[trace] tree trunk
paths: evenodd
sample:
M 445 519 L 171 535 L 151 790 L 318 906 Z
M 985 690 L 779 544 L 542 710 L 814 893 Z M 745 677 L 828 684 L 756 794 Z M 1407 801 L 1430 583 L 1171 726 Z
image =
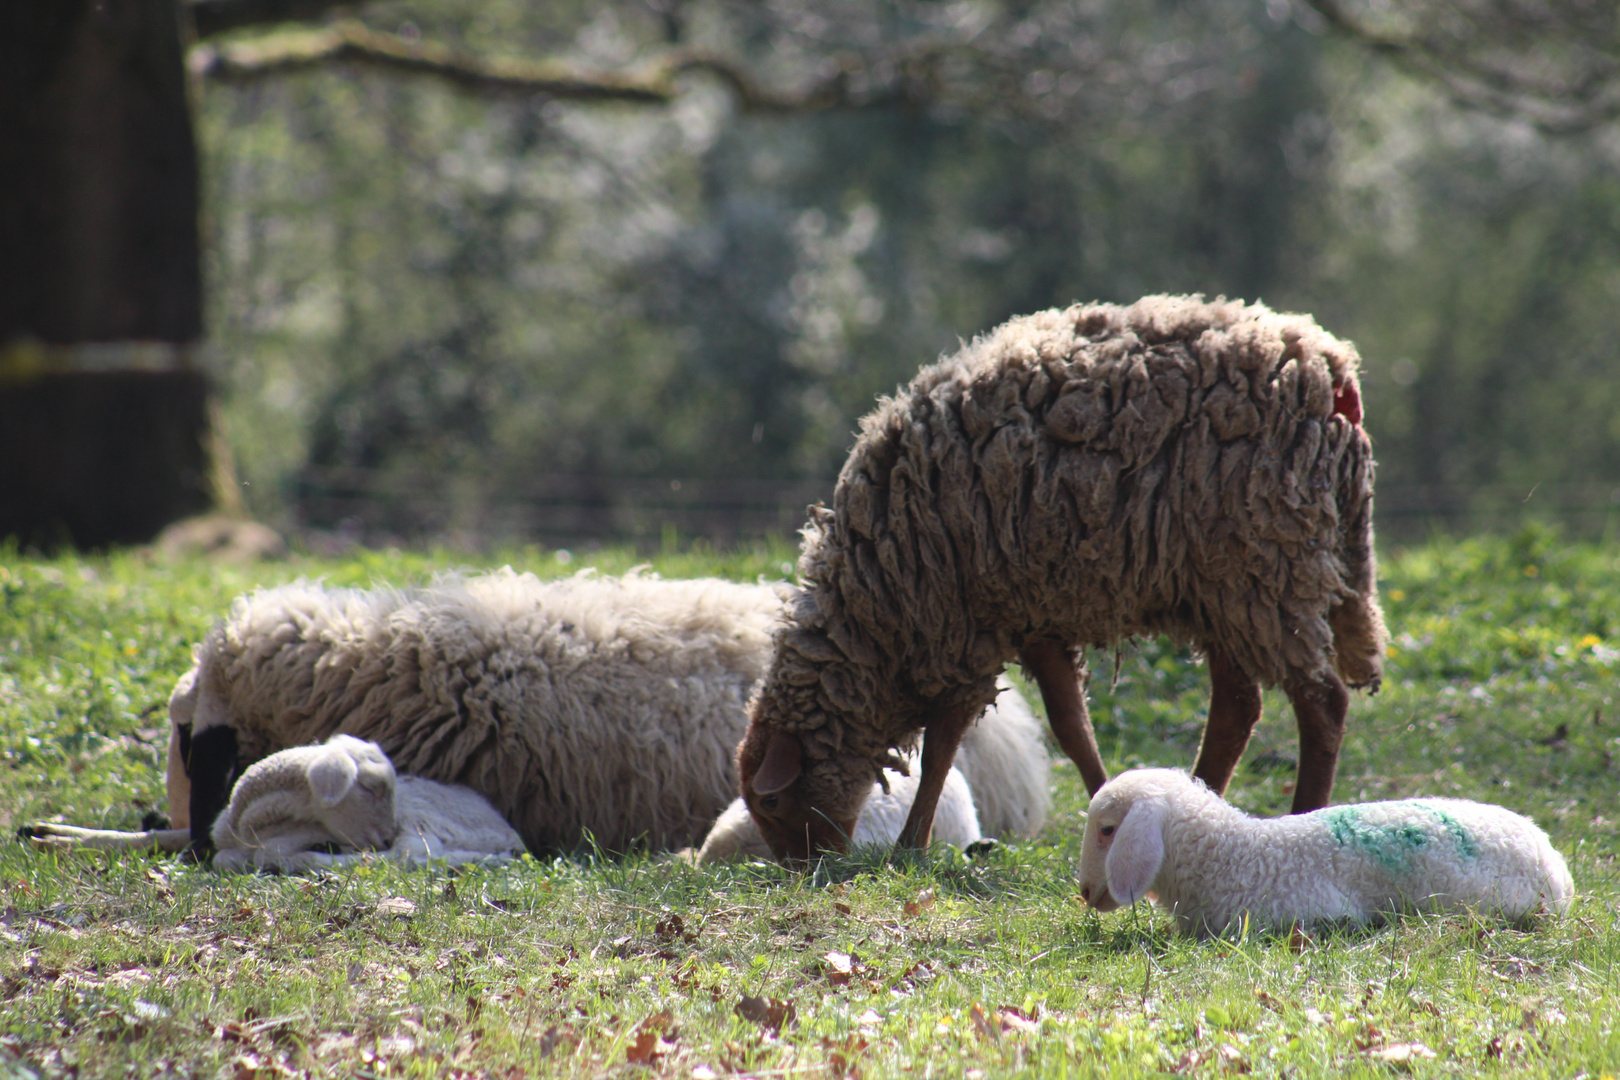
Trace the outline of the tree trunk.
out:
M 53 0 L 0 4 L 0 346 L 25 336 L 56 344 L 124 340 L 193 341 L 202 331 L 198 230 L 198 174 L 184 69 L 180 10 L 175 0 Z
M 64 546 L 95 548 L 149 541 L 168 523 L 202 512 L 213 503 L 206 441 L 208 384 L 200 373 L 188 371 L 118 371 L 49 374 L 20 384 L 0 386 L 0 534 L 45 551 Z
M 65 545 L 93 548 L 147 541 L 170 521 L 207 509 L 211 501 L 207 450 L 207 381 L 195 370 L 73 371 L 87 342 L 194 342 L 202 333 L 198 224 L 198 174 L 184 66 L 180 7 L 175 0 L 54 0 L 0 4 L 0 464 L 0 534 L 46 550 Z M 120 346 L 109 351 L 115 359 L 130 351 Z

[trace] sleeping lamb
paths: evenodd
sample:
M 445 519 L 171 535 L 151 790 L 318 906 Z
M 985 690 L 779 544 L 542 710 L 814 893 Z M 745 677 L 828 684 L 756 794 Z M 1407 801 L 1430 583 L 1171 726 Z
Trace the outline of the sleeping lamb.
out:
M 397 777 L 391 762 L 375 743 L 339 734 L 323 744 L 285 749 L 252 765 L 235 785 L 230 802 L 212 828 L 216 867 L 231 870 L 257 868 L 291 872 L 312 868 L 341 866 L 378 852 L 407 864 L 441 861 L 452 865 L 515 856 L 523 851 L 522 839 L 481 796 L 467 788 L 409 776 Z M 72 849 L 181 851 L 191 843 L 190 829 L 118 832 L 39 823 L 28 830 L 37 846 L 50 850 Z

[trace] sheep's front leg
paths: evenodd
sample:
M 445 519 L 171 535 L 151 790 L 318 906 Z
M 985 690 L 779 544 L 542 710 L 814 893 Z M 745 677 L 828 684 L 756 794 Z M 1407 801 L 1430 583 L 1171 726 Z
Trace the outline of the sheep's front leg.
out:
M 184 768 L 189 778 L 189 826 L 194 847 L 205 850 L 212 847 L 211 829 L 215 821 L 228 804 L 239 770 L 238 742 L 235 729 L 221 724 L 191 736 Z
M 1347 724 L 1349 691 L 1337 674 L 1330 671 L 1318 679 L 1298 681 L 1286 688 L 1295 711 L 1300 743 L 1298 772 L 1291 813 L 1304 813 L 1327 806 L 1334 783 L 1337 760 Z
M 897 849 L 922 850 L 929 845 L 937 805 L 963 735 L 975 716 L 973 711 L 963 708 L 954 708 L 937 714 L 925 727 L 918 788 L 907 820 L 896 842 Z
M 1224 793 L 1239 761 L 1262 714 L 1262 698 L 1259 683 L 1239 667 L 1219 647 L 1211 645 L 1205 649 L 1211 684 L 1211 696 L 1208 716 L 1193 775 L 1218 794 Z
M 1077 662 L 1075 653 L 1056 641 L 1044 640 L 1026 644 L 1020 654 L 1020 662 L 1034 678 L 1041 692 L 1051 729 L 1062 749 L 1076 764 L 1090 795 L 1094 796 L 1109 777 L 1102 762 L 1084 696 L 1083 670 Z

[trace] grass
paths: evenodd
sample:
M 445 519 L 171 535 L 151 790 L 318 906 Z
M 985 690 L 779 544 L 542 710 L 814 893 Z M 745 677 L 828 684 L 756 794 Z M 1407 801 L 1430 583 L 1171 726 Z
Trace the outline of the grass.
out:
M 446 1076 L 655 1075 L 680 1077 L 1106 1075 L 1612 1076 L 1620 1071 L 1620 895 L 1614 822 L 1620 821 L 1620 549 L 1564 545 L 1546 533 L 1435 544 L 1387 555 L 1382 586 L 1395 640 L 1384 692 L 1356 699 L 1336 796 L 1343 802 L 1425 792 L 1491 800 L 1535 816 L 1569 857 L 1581 895 L 1570 918 L 1521 930 L 1464 917 L 1416 918 L 1369 932 L 1188 942 L 1148 907 L 1099 918 L 1078 902 L 1073 883 L 1084 797 L 1072 766 L 1057 769 L 1057 814 L 1042 837 L 971 858 L 948 850 L 915 860 L 845 859 L 798 876 L 761 863 L 704 871 L 656 855 L 606 860 L 588 853 L 453 874 L 371 866 L 319 877 L 222 876 L 194 864 L 126 856 L 58 859 L 10 842 L 0 847 L 0 1076 Z M 160 802 L 167 694 L 193 643 L 236 593 L 304 576 L 344 585 L 421 580 L 465 556 L 376 552 L 244 567 L 152 563 L 133 553 L 42 561 L 0 551 L 0 825 L 44 819 L 129 828 Z M 1203 675 L 1179 649 L 1152 641 L 1093 661 L 1093 707 L 1110 768 L 1191 762 L 1201 723 Z M 1258 814 L 1285 808 L 1294 752 L 1286 703 L 1268 694 L 1268 716 L 1233 786 L 1233 801 Z M 793 551 L 779 546 L 722 554 L 695 547 L 650 560 L 665 575 L 780 576 Z M 530 548 L 483 560 L 555 576 L 589 563 L 614 573 L 639 560 L 622 550 L 572 558 Z

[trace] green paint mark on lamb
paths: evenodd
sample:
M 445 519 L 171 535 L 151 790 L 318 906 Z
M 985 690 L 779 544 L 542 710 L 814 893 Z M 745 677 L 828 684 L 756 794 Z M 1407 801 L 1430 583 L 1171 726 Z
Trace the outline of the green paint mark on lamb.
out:
M 1363 808 L 1354 806 L 1337 807 L 1322 811 L 1322 817 L 1335 841 L 1342 846 L 1354 847 L 1364 852 L 1385 869 L 1393 873 L 1405 872 L 1414 855 L 1430 844 L 1449 836 L 1459 855 L 1470 860 L 1478 856 L 1478 845 L 1471 833 L 1457 820 L 1439 808 L 1420 801 L 1413 801 L 1399 806 L 1424 811 L 1422 816 L 1407 813 L 1401 820 L 1369 820 Z
M 1468 829 L 1450 815 L 1435 807 L 1419 803 L 1437 818 L 1445 830 L 1453 839 L 1457 846 L 1458 852 L 1464 857 L 1470 859 L 1478 857 L 1479 851 L 1477 842 Z

